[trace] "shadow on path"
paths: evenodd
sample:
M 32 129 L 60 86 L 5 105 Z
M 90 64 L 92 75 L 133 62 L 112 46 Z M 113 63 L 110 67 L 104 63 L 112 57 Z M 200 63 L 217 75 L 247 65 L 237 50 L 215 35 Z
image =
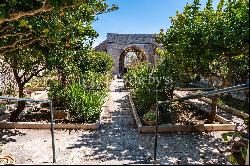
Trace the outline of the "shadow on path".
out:
M 118 85 L 116 89 L 112 92 L 114 96 L 107 107 L 109 117 L 107 117 L 99 130 L 81 135 L 76 144 L 74 144 L 66 148 L 72 150 L 78 148 L 83 152 L 81 155 L 82 159 L 99 160 L 101 162 L 114 160 L 117 161 L 124 161 L 123 164 L 143 164 L 150 163 L 150 158 L 152 160 L 154 144 L 154 134 L 140 134 L 135 123 L 132 110 L 128 98 L 127 90 L 122 86 Z M 215 137 L 209 133 L 167 133 L 159 135 L 157 151 L 157 158 L 165 161 L 165 164 L 228 164 L 227 159 L 217 151 L 216 147 L 223 148 L 223 145 L 221 139 Z M 152 155 L 148 155 L 149 152 Z
M 11 137 L 19 135 L 20 136 L 26 135 L 26 134 L 19 131 L 20 130 L 6 129 L 0 129 L 0 142 L 1 144 L 5 144 L 11 142 L 16 142 L 16 139 L 11 138 Z

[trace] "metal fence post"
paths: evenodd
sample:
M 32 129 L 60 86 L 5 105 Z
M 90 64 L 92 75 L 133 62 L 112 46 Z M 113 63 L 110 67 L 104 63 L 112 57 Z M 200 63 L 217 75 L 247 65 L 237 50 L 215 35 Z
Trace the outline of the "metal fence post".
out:
M 19 101 L 23 101 L 36 102 L 49 103 L 51 115 L 51 130 L 52 142 L 53 158 L 53 163 L 57 162 L 56 161 L 55 156 L 55 148 L 54 133 L 54 122 L 53 124 L 54 120 L 52 106 L 52 101 L 50 100 L 39 100 L 31 99 L 23 98 L 19 98 L 4 96 L 0 96 L 0 99 L 7 100 Z
M 54 133 L 54 119 L 52 107 L 52 101 L 50 101 L 50 105 L 51 119 L 51 129 L 52 143 L 53 158 L 53 163 L 57 162 L 56 161 L 55 154 L 55 148 Z
M 245 165 L 249 165 L 249 142 L 248 144 L 247 153 L 246 158 Z
M 156 106 L 156 120 L 155 133 L 155 137 L 154 152 L 154 161 L 156 161 L 157 146 L 158 136 L 158 121 L 159 117 L 158 119 L 159 113 L 159 105 L 157 101 Z

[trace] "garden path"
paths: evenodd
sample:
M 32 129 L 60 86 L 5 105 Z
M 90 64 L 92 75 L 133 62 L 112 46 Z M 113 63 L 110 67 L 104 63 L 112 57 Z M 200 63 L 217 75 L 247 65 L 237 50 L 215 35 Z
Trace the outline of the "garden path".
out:
M 154 138 L 154 134 L 140 134 L 137 129 L 131 108 L 128 99 L 128 93 L 124 87 L 124 81 L 121 79 L 116 79 L 112 81 L 110 95 L 101 122 L 101 127 L 95 131 L 71 130 L 56 130 L 55 133 L 56 154 L 57 164 L 95 164 L 99 165 L 118 164 L 145 164 L 149 163 L 153 152 Z M 216 146 L 223 148 L 220 137 L 221 132 L 214 132 L 210 133 L 174 133 L 160 134 L 158 141 L 158 157 L 162 164 L 229 164 L 225 156 L 221 155 L 216 148 Z M 52 158 L 50 130 L 23 130 L 0 130 L 0 142 L 3 146 L 0 150 L 0 155 L 10 154 L 14 156 L 17 164 L 51 164 Z

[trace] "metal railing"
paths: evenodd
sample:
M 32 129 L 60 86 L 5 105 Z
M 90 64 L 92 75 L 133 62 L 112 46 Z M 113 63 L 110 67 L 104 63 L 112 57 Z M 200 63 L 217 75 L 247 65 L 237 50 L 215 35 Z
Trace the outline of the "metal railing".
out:
M 54 118 L 52 108 L 52 101 L 50 100 L 38 100 L 23 98 L 17 98 L 5 96 L 0 96 L 0 99 L 5 100 L 18 101 L 16 102 L 21 101 L 35 102 L 38 103 L 49 103 L 51 116 L 51 131 L 52 143 L 53 159 L 53 163 L 57 162 L 56 161 L 55 154 L 55 148 L 54 133 Z
M 234 86 L 226 88 L 215 90 L 200 94 L 192 95 L 187 96 L 176 99 L 169 100 L 163 101 L 157 101 L 156 104 L 156 118 L 155 135 L 154 153 L 154 160 L 156 161 L 157 146 L 158 136 L 158 132 L 159 114 L 159 106 L 162 104 L 169 104 L 171 102 L 179 101 L 183 101 L 191 99 L 196 99 L 198 98 L 211 96 L 216 95 L 232 92 L 245 90 L 248 89 L 249 89 L 249 84 L 244 84 L 242 85 Z

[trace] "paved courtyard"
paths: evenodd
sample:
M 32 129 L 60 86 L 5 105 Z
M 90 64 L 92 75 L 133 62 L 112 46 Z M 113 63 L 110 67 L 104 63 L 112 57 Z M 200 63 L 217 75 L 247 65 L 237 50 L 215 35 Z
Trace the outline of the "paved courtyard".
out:
M 124 84 L 122 79 L 117 79 L 112 82 L 110 96 L 102 120 L 101 127 L 95 131 L 71 130 L 55 130 L 56 164 L 100 164 L 104 165 L 115 164 L 150 164 L 153 156 L 154 138 L 154 134 L 141 134 L 138 132 L 130 105 L 128 101 L 128 93 L 124 88 Z M 162 164 L 230 164 L 224 155 L 220 154 L 216 147 L 224 148 L 220 136 L 221 132 L 214 132 L 210 133 L 168 133 L 159 135 L 157 157 Z M 17 164 L 52 164 L 52 155 L 51 136 L 49 130 L 33 130 L 21 129 L 16 130 L 0 130 L 0 156 L 9 154 L 15 157 Z

